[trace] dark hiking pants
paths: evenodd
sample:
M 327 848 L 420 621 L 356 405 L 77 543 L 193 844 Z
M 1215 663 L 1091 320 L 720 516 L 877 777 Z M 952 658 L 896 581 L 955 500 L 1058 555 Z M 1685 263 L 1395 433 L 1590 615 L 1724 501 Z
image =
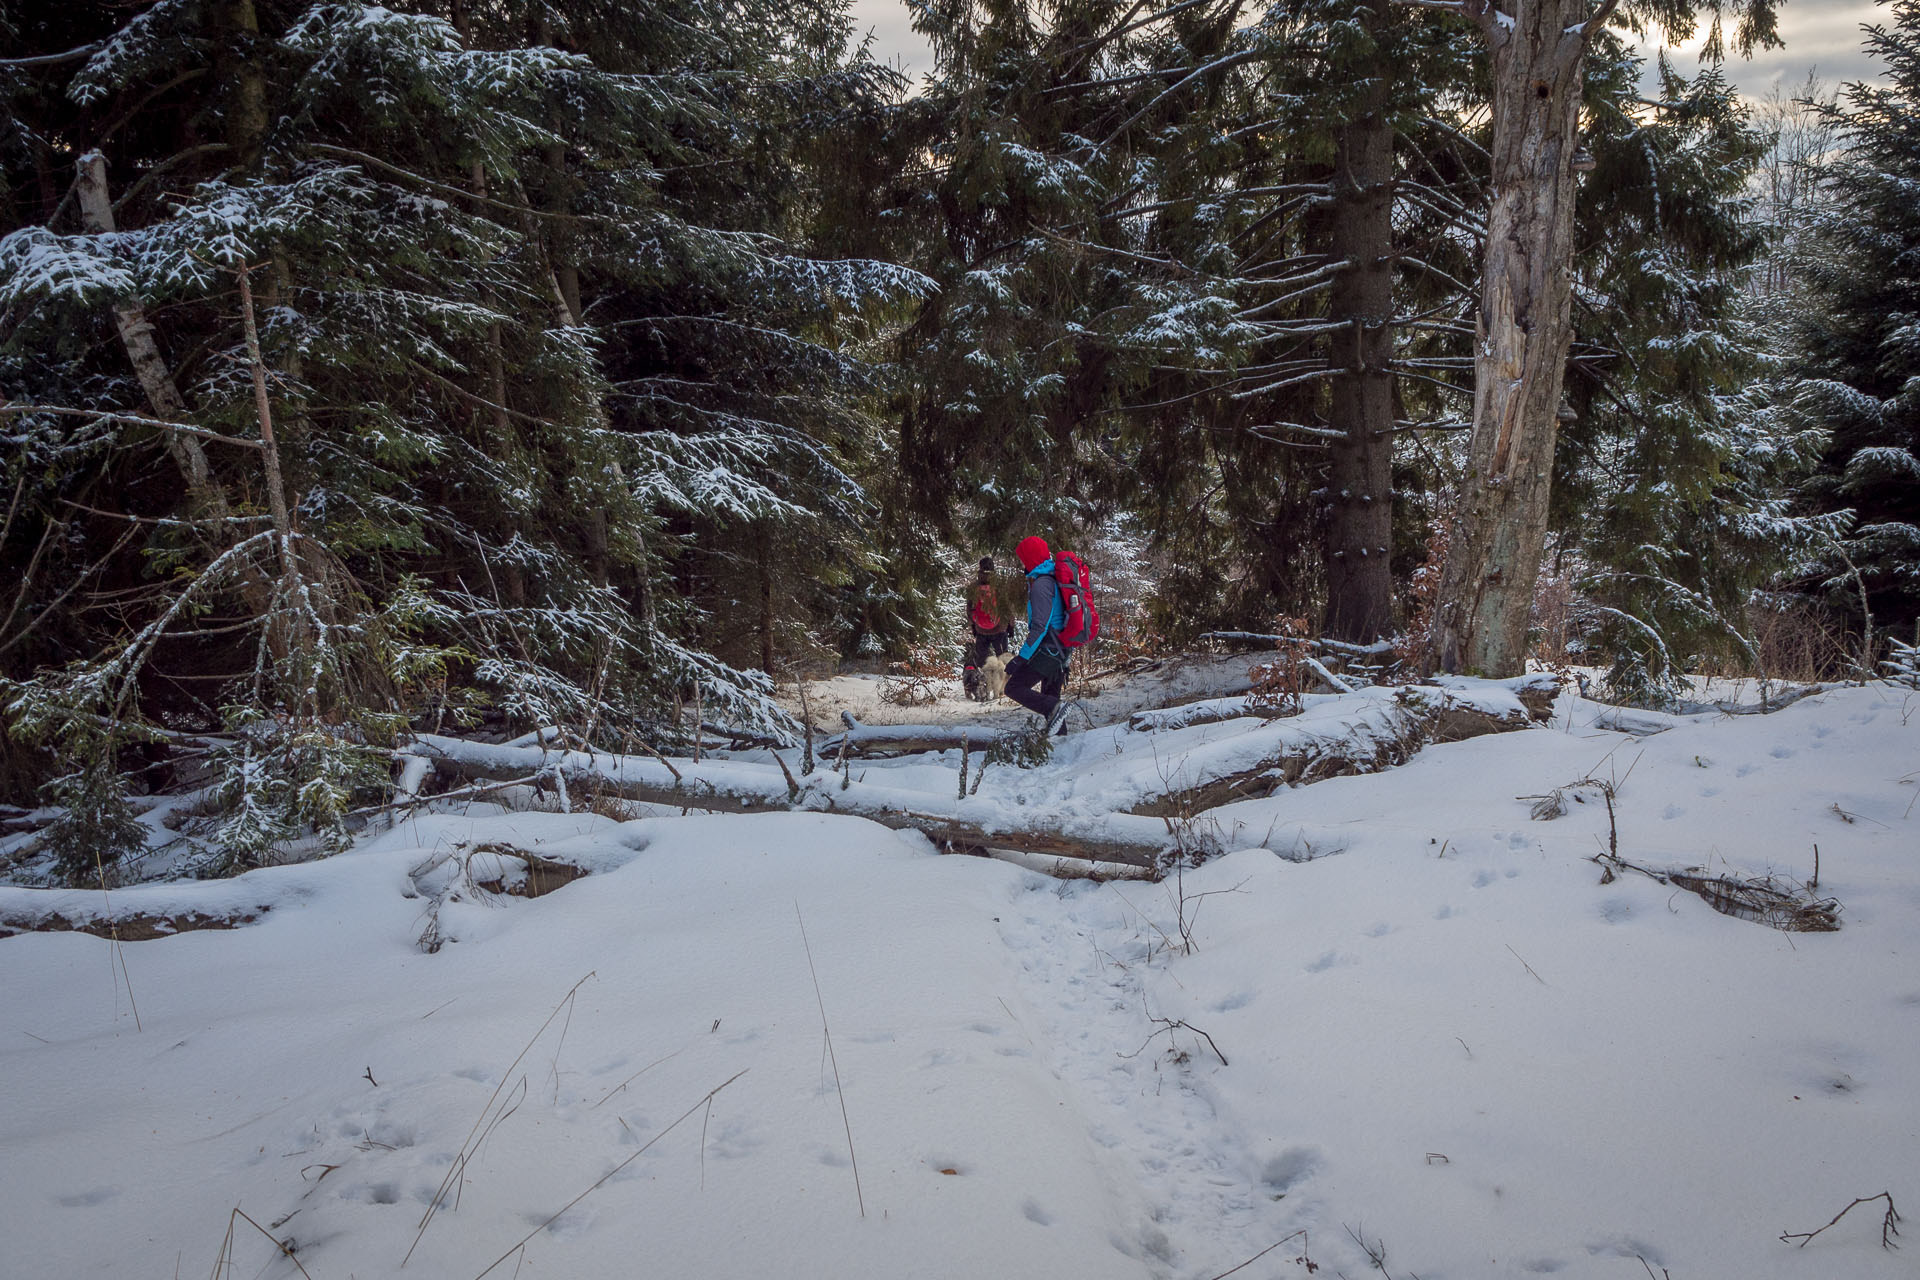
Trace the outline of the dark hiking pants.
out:
M 1047 661 L 1044 648 L 1035 657 L 1010 671 L 1005 691 L 1007 698 L 1045 718 L 1050 715 L 1058 703 L 1067 678 L 1067 669 L 1064 657 L 1058 660 L 1057 666 Z

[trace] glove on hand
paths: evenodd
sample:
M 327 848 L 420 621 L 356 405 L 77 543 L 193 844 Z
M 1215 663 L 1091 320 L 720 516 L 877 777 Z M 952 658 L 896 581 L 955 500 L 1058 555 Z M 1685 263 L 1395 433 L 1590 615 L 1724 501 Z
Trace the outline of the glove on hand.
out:
M 1006 668 L 1006 676 L 1010 680 L 1018 674 L 1027 664 L 1026 660 L 1016 654 L 1008 662 Z

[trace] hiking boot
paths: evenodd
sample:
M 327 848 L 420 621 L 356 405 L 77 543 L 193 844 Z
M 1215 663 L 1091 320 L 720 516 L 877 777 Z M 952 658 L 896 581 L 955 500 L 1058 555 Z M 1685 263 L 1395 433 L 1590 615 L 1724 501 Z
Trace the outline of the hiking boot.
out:
M 1064 733 L 1064 725 L 1071 704 L 1064 699 L 1059 701 L 1046 718 L 1043 736 L 1058 736 Z

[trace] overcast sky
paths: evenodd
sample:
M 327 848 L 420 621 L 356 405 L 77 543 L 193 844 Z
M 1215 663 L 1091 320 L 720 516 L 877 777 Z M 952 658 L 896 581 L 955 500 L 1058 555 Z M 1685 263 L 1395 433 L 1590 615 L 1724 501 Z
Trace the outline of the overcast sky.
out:
M 1786 0 L 1780 10 L 1780 27 L 1787 48 L 1756 55 L 1752 60 L 1729 57 L 1728 72 L 1735 84 L 1750 96 L 1764 96 L 1772 84 L 1781 83 L 1789 90 L 1798 88 L 1811 68 L 1830 84 L 1876 76 L 1878 69 L 1862 52 L 1861 25 L 1870 22 L 1891 20 L 1887 8 L 1867 0 Z M 931 57 L 923 40 L 912 30 L 906 9 L 900 0 L 854 0 L 854 14 L 860 33 L 872 32 L 875 57 L 902 66 L 915 78 L 931 70 Z M 1695 66 L 1698 39 L 1675 55 L 1683 70 Z

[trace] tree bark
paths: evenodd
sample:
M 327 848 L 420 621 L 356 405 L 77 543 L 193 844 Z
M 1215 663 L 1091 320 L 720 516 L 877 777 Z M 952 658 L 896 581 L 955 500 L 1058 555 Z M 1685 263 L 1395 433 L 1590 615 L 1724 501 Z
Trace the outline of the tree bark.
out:
M 773 577 L 769 554 L 764 544 L 760 551 L 758 566 L 759 586 L 759 612 L 758 629 L 761 654 L 760 669 L 770 676 L 774 676 L 774 600 Z
M 822 741 L 818 749 L 821 758 L 835 758 L 843 750 L 856 758 L 879 754 L 928 752 L 960 749 L 963 745 L 971 751 L 981 751 L 1002 742 L 1023 736 L 1026 730 L 1013 730 L 977 724 L 969 726 L 929 724 L 895 725 L 867 725 L 842 712 L 846 732 Z
M 216 18 L 221 29 L 218 57 L 220 76 L 230 96 L 224 115 L 227 142 L 232 149 L 237 165 L 252 172 L 261 161 L 270 120 L 265 69 L 260 56 L 261 32 L 254 0 L 224 0 Z
M 1437 596 L 1432 659 L 1441 669 L 1490 676 L 1518 675 L 1524 669 L 1530 605 L 1545 542 L 1548 502 L 1566 357 L 1570 346 L 1571 259 L 1575 176 L 1573 170 L 1586 41 L 1611 8 L 1611 0 L 1587 22 L 1587 0 L 1516 0 L 1514 15 L 1499 13 L 1489 0 L 1467 0 L 1468 12 L 1479 21 L 1490 50 L 1493 74 L 1491 155 L 1493 198 L 1488 224 L 1476 357 L 1475 415 L 1468 464 Z
M 137 302 L 126 302 L 113 308 L 120 339 L 155 418 L 180 423 L 189 416 L 187 406 L 158 347 L 154 328 Z M 192 436 L 179 432 L 166 432 L 164 443 L 186 480 L 194 508 L 222 520 L 230 513 L 224 495 L 214 483 L 204 449 Z M 76 189 L 86 230 L 97 235 L 116 231 L 109 193 L 104 155 L 90 150 L 76 164 Z
M 1328 591 L 1324 633 L 1363 644 L 1393 632 L 1393 584 L 1390 567 L 1392 501 L 1391 483 L 1394 413 L 1392 378 L 1388 368 L 1392 342 L 1392 228 L 1393 128 L 1385 107 L 1391 69 L 1376 65 L 1355 72 L 1366 85 L 1339 135 L 1328 246 L 1332 261 L 1350 264 L 1333 276 L 1327 318 L 1348 326 L 1335 332 L 1330 359 L 1339 372 L 1330 385 L 1329 423 L 1344 436 L 1330 443 L 1329 515 L 1324 544 Z M 1361 12 L 1376 30 L 1392 22 L 1388 0 L 1372 0 Z
M 486 337 L 487 369 L 490 424 L 488 443 L 493 457 L 504 465 L 514 465 L 519 453 L 519 440 L 509 414 L 503 331 L 499 321 L 489 324 Z M 516 560 L 500 566 L 501 589 L 506 605 L 517 608 L 523 606 L 527 596 L 524 570 Z M 473 195 L 482 200 L 489 199 L 489 186 L 484 165 L 476 159 L 470 166 L 469 181 Z M 463 38 L 468 40 L 470 20 L 463 5 L 455 4 L 454 21 Z M 498 304 L 490 285 L 482 288 L 482 303 L 490 308 Z
M 258 335 L 247 266 L 242 265 L 235 273 L 241 306 L 244 338 L 249 357 L 249 367 L 262 439 L 262 451 L 268 500 L 278 542 L 283 572 L 291 576 L 297 572 L 294 533 L 273 425 L 264 359 Z

